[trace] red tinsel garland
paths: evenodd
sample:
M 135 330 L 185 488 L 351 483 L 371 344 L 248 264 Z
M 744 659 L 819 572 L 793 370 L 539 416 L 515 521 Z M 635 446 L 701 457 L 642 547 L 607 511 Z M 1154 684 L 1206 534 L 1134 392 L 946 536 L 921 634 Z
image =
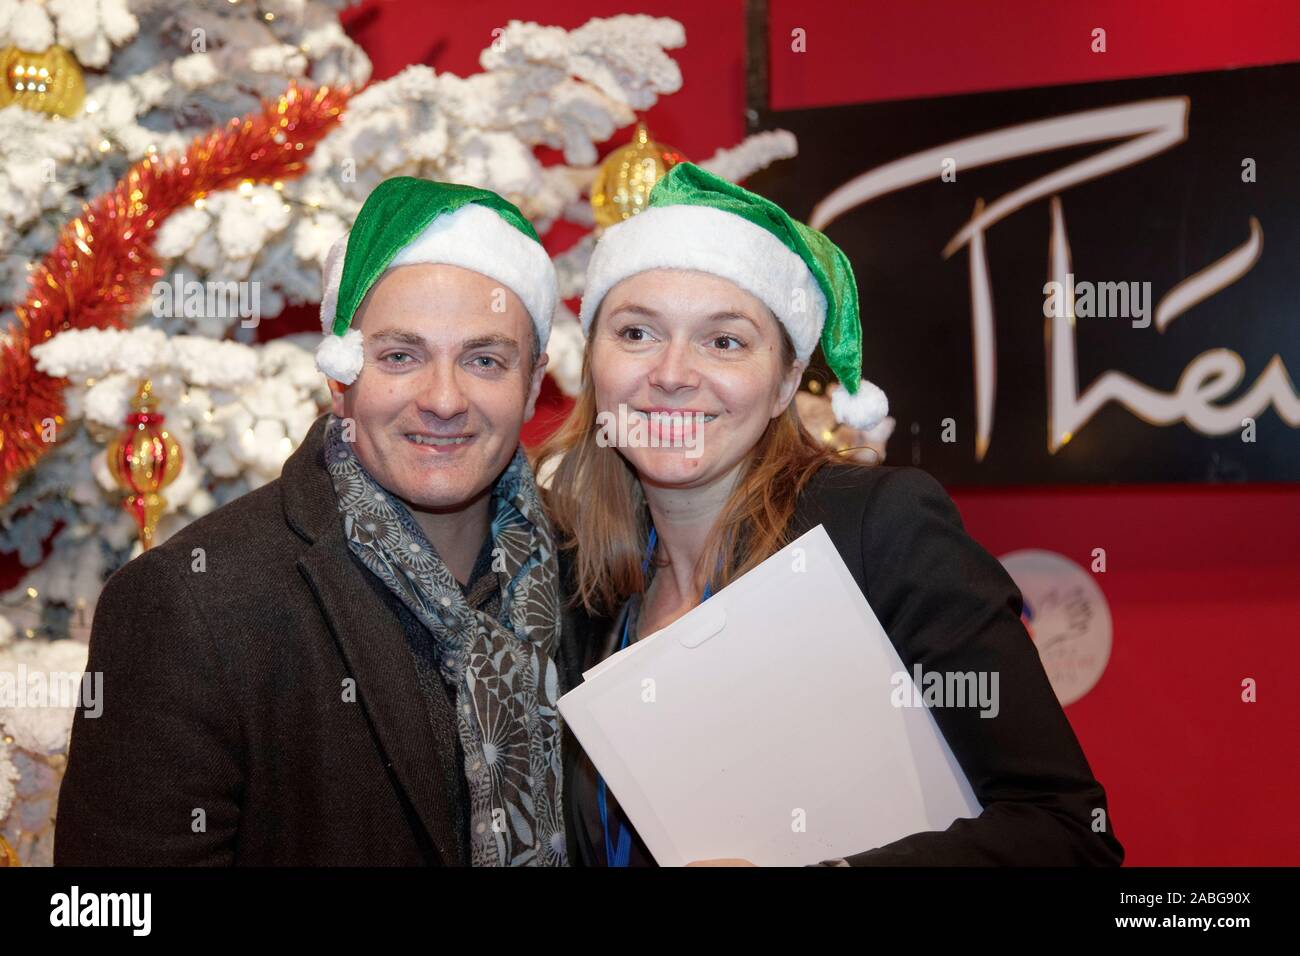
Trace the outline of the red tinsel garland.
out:
M 337 125 L 350 93 L 324 86 L 314 90 L 292 84 L 278 100 L 264 102 L 262 110 L 198 138 L 180 155 L 148 156 L 131 167 L 115 188 L 84 205 L 81 215 L 65 225 L 53 249 L 32 272 L 27 298 L 16 310 L 18 322 L 7 340 L 0 340 L 0 503 L 10 498 L 19 476 L 52 447 L 42 437 L 46 420 L 62 427 L 64 379 L 56 379 L 36 369 L 30 349 L 64 330 L 125 326 L 161 271 L 152 247 L 157 232 L 168 216 L 208 193 L 231 188 L 246 180 L 266 182 L 294 177 L 305 170 L 308 158 L 321 139 Z

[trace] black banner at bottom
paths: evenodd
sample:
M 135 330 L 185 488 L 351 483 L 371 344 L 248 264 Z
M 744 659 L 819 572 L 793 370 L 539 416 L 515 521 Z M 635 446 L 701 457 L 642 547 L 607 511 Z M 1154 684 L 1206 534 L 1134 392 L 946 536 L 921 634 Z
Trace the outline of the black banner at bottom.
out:
M 1 884 L 5 943 L 77 935 L 77 941 L 131 945 L 137 938 L 201 944 L 282 938 L 333 944 L 356 940 L 372 947 L 476 935 L 476 949 L 514 946 L 510 938 L 522 933 L 554 945 L 591 945 L 609 929 L 619 938 L 640 938 L 667 948 L 714 935 L 731 943 L 753 930 L 806 942 L 910 940 L 915 943 L 1050 933 L 1049 938 L 1103 935 L 1119 939 L 1184 941 L 1196 937 L 1230 945 L 1260 932 L 1276 934 L 1290 925 L 1300 869 L 1129 868 L 1112 870 L 874 869 L 756 869 L 723 871 L 703 868 L 683 872 L 471 870 L 414 872 L 403 870 L 13 870 Z

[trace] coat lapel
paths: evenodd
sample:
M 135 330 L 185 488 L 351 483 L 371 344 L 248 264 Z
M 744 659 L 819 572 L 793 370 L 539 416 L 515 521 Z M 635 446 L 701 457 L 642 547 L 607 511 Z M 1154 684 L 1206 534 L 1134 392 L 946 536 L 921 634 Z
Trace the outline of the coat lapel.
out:
M 452 809 L 459 794 L 446 794 L 446 781 L 463 772 L 456 762 L 456 741 L 438 739 L 426 716 L 425 705 L 400 620 L 383 599 L 365 569 L 351 557 L 343 532 L 332 484 L 323 462 L 325 416 L 320 417 L 283 470 L 281 484 L 287 521 L 311 544 L 296 564 L 311 588 L 356 685 L 359 699 L 386 761 L 445 864 L 463 864 L 456 828 L 459 824 Z
M 348 668 L 356 681 L 358 702 L 363 707 L 387 761 L 445 863 L 460 864 L 454 817 L 444 791 L 450 775 L 462 772 L 454 763 L 454 741 L 438 741 L 427 717 L 416 674 L 400 622 L 365 578 L 367 572 L 351 559 L 340 536 L 338 543 L 320 539 L 297 563 L 311 585 Z

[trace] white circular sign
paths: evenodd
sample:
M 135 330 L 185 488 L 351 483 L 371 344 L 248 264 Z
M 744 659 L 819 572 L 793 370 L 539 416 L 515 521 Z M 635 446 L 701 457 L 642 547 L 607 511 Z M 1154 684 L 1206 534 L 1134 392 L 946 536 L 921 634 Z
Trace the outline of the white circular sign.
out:
M 1109 659 L 1112 643 L 1112 620 L 1105 597 L 1092 574 L 1064 556 L 1046 550 L 1021 550 L 1002 556 L 1000 560 L 1022 593 L 1024 604 L 1021 618 L 1034 642 L 1052 686 L 1062 706 L 1075 702 L 1084 696 L 1099 680 Z

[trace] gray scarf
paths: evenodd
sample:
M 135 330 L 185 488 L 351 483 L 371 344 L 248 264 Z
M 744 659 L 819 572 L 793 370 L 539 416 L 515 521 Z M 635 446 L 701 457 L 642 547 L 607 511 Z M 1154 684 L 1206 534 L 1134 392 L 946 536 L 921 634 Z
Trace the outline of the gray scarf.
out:
M 327 425 L 325 453 L 350 549 L 428 628 L 437 644 L 440 673 L 456 690 L 455 705 L 471 804 L 470 838 L 473 866 L 567 865 L 561 798 L 561 723 L 557 708 L 559 671 L 552 657 L 559 644 L 559 596 L 552 534 L 522 447 L 495 484 L 491 496 L 494 569 L 503 572 L 499 620 L 469 607 L 459 585 L 403 503 L 380 486 L 359 463 L 350 444 L 342 439 L 341 423 L 332 415 Z

